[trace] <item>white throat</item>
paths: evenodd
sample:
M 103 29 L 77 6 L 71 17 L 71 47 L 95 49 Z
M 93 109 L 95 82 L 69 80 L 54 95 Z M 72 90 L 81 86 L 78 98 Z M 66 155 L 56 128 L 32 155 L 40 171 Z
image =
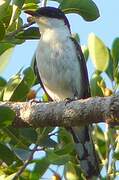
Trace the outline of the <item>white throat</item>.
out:
M 41 78 L 45 88 L 48 93 L 53 100 L 63 100 L 69 97 L 74 97 L 74 94 L 78 93 L 79 96 L 81 91 L 80 92 L 81 85 L 80 87 L 79 82 L 81 82 L 80 77 L 81 77 L 80 72 L 79 62 L 78 62 L 76 50 L 74 45 L 70 38 L 71 35 L 69 30 L 67 26 L 63 25 L 59 26 L 61 27 L 54 26 L 56 27 L 43 28 L 41 32 L 41 36 L 39 44 L 37 50 L 36 55 L 36 59 L 39 72 Z

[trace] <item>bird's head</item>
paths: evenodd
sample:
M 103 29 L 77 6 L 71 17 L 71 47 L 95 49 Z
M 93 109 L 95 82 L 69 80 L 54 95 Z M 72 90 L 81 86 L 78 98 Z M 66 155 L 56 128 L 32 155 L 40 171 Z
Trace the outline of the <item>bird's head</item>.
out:
M 47 28 L 51 29 L 54 28 L 62 28 L 60 27 L 68 28 L 70 31 L 70 26 L 67 18 L 63 12 L 58 8 L 52 7 L 42 7 L 40 8 L 35 11 L 29 10 L 28 10 L 24 12 L 32 16 L 34 20 L 38 25 L 41 31 Z

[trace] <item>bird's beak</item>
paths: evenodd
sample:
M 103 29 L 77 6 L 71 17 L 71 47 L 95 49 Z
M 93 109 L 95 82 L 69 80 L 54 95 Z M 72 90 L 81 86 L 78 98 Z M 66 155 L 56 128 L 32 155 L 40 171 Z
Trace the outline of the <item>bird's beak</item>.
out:
M 39 15 L 36 11 L 28 10 L 27 10 L 23 12 L 25 12 L 25 13 L 30 15 L 34 17 L 39 17 Z

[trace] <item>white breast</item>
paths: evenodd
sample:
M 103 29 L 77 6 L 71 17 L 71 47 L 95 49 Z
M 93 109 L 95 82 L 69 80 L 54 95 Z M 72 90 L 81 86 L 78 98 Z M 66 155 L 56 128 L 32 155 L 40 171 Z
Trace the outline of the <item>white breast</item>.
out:
M 63 100 L 67 98 L 72 98 L 76 96 L 80 97 L 81 93 L 81 78 L 79 62 L 77 58 L 76 51 L 74 45 L 69 36 L 69 35 L 61 33 L 56 31 L 52 32 L 48 32 L 44 33 L 40 40 L 37 50 L 36 57 L 37 64 L 40 76 L 45 88 L 47 92 L 53 100 L 57 100 L 58 101 Z

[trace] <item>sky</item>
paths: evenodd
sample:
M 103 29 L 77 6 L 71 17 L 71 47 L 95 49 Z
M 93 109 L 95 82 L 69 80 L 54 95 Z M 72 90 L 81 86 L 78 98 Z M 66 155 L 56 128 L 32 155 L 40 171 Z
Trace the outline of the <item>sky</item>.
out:
M 115 38 L 119 36 L 119 27 L 117 19 L 118 19 L 119 15 L 119 0 L 94 0 L 98 7 L 100 12 L 100 17 L 96 20 L 92 22 L 86 22 L 83 18 L 78 15 L 74 14 L 67 15 L 68 18 L 70 23 L 72 32 L 75 32 L 79 34 L 81 42 L 81 44 L 87 44 L 88 35 L 92 32 L 93 32 L 99 37 L 103 40 L 106 45 L 106 46 L 111 47 L 111 45 L 114 39 Z M 9 63 L 7 67 L 1 75 L 7 79 L 8 79 L 14 74 L 18 72 L 21 67 L 25 68 L 29 66 L 33 55 L 37 46 L 38 40 L 29 40 L 24 43 L 20 45 L 17 45 L 13 52 L 12 56 Z M 88 70 L 91 74 L 94 70 L 89 60 L 88 66 Z M 53 2 L 49 4 L 57 7 L 57 3 Z M 22 16 L 24 20 L 26 19 L 26 15 L 22 13 Z
M 81 44 L 87 44 L 88 35 L 92 32 L 102 39 L 106 46 L 111 47 L 114 38 L 119 37 L 119 27 L 118 23 L 119 13 L 119 0 L 94 0 L 98 7 L 100 12 L 100 18 L 92 22 L 87 22 L 83 20 L 83 18 L 78 15 L 74 14 L 67 15 L 68 18 L 70 23 L 72 32 L 75 32 L 79 34 L 81 42 Z M 22 67 L 26 68 L 30 65 L 32 57 L 34 53 L 38 43 L 38 40 L 30 40 L 23 43 L 25 44 L 17 45 L 16 48 L 15 48 L 9 63 L 7 67 L 1 75 L 8 80 L 11 76 L 18 72 Z M 94 70 L 92 65 L 89 60 L 88 65 L 88 69 L 90 75 Z M 53 2 L 49 4 L 57 7 L 57 3 Z M 24 20 L 26 19 L 25 14 L 21 14 Z

